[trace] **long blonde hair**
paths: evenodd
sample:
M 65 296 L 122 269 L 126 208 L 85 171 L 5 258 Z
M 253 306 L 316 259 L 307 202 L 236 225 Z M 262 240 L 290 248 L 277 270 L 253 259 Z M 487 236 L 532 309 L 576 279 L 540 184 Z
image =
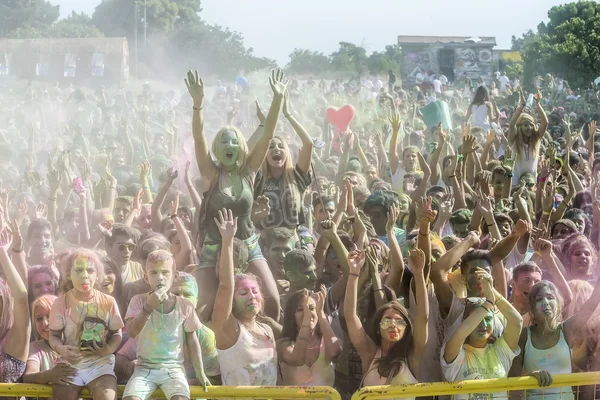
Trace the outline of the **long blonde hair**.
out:
M 221 152 L 223 144 L 221 143 L 221 139 L 224 134 L 230 132 L 234 133 L 239 144 L 239 156 L 236 164 L 239 169 L 244 167 L 249 154 L 248 146 L 246 140 L 242 134 L 237 127 L 231 126 L 225 126 L 218 131 L 212 143 L 211 150 L 213 157 L 219 161 L 218 156 Z
M 287 143 L 279 136 L 274 136 L 271 142 L 277 139 L 283 144 L 285 157 L 284 164 L 284 170 L 283 174 L 284 188 L 289 187 L 291 192 L 292 204 L 292 210 L 297 208 L 302 202 L 301 194 L 295 178 L 295 167 L 293 164 L 291 152 Z M 272 176 L 268 160 L 265 160 L 262 165 L 261 169 L 264 182 L 271 176 Z
M 36 323 L 35 312 L 36 307 L 40 307 L 44 310 L 50 311 L 54 302 L 58 298 L 55 296 L 50 294 L 46 294 L 41 296 L 34 300 L 31 306 L 31 317 L 34 328 Z M 37 329 L 33 329 L 34 336 L 38 339 L 40 338 L 39 332 L 37 332 Z
M 519 126 L 522 120 L 529 120 L 533 124 L 533 128 L 534 132 L 532 133 L 530 145 L 530 154 L 535 158 L 539 151 L 543 136 L 538 134 L 539 127 L 536 123 L 535 118 L 531 115 L 527 113 L 522 113 L 518 118 L 514 128 L 516 131 L 512 141 L 509 142 L 509 144 L 512 148 L 516 150 L 515 159 L 521 159 L 522 152 L 524 148 L 525 144 L 522 136 L 520 132 Z

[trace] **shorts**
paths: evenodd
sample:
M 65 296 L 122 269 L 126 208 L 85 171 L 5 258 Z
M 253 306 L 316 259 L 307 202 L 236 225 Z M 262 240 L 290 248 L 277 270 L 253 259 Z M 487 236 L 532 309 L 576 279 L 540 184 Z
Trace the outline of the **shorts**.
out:
M 106 375 L 116 376 L 114 372 L 115 358 L 114 354 L 109 356 L 103 357 L 86 365 L 85 367 L 74 366 L 77 370 L 77 374 L 71 381 L 72 384 L 78 386 L 83 387 L 100 377 Z
M 144 400 L 150 398 L 156 389 L 160 388 L 167 400 L 175 396 L 182 396 L 190 399 L 190 391 L 184 368 L 182 367 L 152 368 L 136 367 L 124 390 L 123 397 L 134 396 Z
M 206 268 L 215 268 L 217 263 L 217 257 L 220 251 L 220 242 L 210 239 L 212 238 L 207 237 L 199 254 L 199 263 L 195 270 Z M 259 235 L 254 234 L 249 238 L 242 241 L 247 245 L 248 253 L 248 264 L 255 261 L 262 260 L 266 260 L 263 255 L 259 243 Z M 236 271 L 236 273 L 242 273 L 246 271 Z

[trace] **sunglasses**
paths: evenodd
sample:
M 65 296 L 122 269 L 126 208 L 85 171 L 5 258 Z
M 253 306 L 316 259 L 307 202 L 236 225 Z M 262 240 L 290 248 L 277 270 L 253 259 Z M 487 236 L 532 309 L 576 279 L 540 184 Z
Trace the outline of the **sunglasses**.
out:
M 406 321 L 403 319 L 397 319 L 385 318 L 380 321 L 380 328 L 383 329 L 387 329 L 392 327 L 396 327 L 401 328 L 408 326 L 407 325 Z
M 125 251 L 127 248 L 127 251 L 132 252 L 135 250 L 136 246 L 135 244 L 127 243 L 120 243 L 122 244 L 117 244 L 119 251 Z

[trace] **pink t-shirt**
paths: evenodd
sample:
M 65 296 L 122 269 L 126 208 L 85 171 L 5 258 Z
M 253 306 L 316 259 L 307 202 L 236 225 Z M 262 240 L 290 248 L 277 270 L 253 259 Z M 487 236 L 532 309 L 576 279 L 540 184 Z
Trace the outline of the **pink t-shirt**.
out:
M 185 333 L 192 332 L 200 329 L 202 325 L 191 302 L 176 295 L 176 305 L 170 313 L 163 314 L 154 310 L 145 326 L 136 338 L 137 342 L 137 351 L 138 367 L 153 368 L 182 367 L 184 362 L 184 351 Z M 134 318 L 141 313 L 149 293 L 134 296 L 129 305 L 125 319 L 127 321 Z
M 64 363 L 64 361 L 60 355 L 50 348 L 49 344 L 45 340 L 41 339 L 30 343 L 29 354 L 28 358 L 27 363 L 33 363 L 39 365 L 39 371 L 42 372 L 49 370 L 53 368 L 60 363 Z
M 51 309 L 49 321 L 49 329 L 55 331 L 63 331 L 65 345 L 81 348 L 82 344 L 86 345 L 94 341 L 98 342 L 107 338 L 108 331 L 115 332 L 121 330 L 124 325 L 116 301 L 112 296 L 104 294 L 93 288 L 93 298 L 88 302 L 81 302 L 74 297 L 72 289 L 54 302 Z M 83 360 L 77 364 L 77 368 L 84 368 L 102 357 L 92 355 L 88 352 L 82 352 Z

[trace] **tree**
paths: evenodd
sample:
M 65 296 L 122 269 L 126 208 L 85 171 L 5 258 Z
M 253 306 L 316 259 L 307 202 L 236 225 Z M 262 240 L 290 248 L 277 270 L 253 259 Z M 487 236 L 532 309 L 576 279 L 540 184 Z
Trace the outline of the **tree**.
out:
M 581 1 L 553 7 L 548 12 L 549 20 L 547 24 L 542 22 L 537 26 L 537 32 L 527 32 L 522 38 L 513 40 L 513 47 L 520 48 L 524 62 L 524 78 L 526 83 L 531 83 L 536 76 L 548 73 L 559 73 L 569 82 L 571 87 L 587 87 L 600 72 L 600 4 L 590 1 Z
M 370 73 L 377 75 L 386 73 L 390 70 L 396 73 L 400 73 L 400 49 L 398 45 L 388 45 L 384 52 L 373 52 L 369 57 L 367 61 L 367 66 Z
M 290 61 L 286 67 L 289 72 L 295 74 L 311 74 L 319 72 L 324 73 L 331 70 L 330 60 L 327 56 L 320 52 L 297 48 L 289 55 Z
M 0 0 L 0 36 L 5 36 L 10 32 L 19 29 L 27 30 L 28 29 L 44 29 L 48 27 L 59 18 L 59 5 L 53 6 L 47 1 L 41 0 Z
M 339 42 L 340 47 L 339 50 L 330 55 L 331 60 L 331 64 L 336 71 L 349 73 L 355 76 L 360 76 L 367 72 L 367 68 L 366 64 L 367 60 L 366 50 L 362 47 L 348 42 Z

